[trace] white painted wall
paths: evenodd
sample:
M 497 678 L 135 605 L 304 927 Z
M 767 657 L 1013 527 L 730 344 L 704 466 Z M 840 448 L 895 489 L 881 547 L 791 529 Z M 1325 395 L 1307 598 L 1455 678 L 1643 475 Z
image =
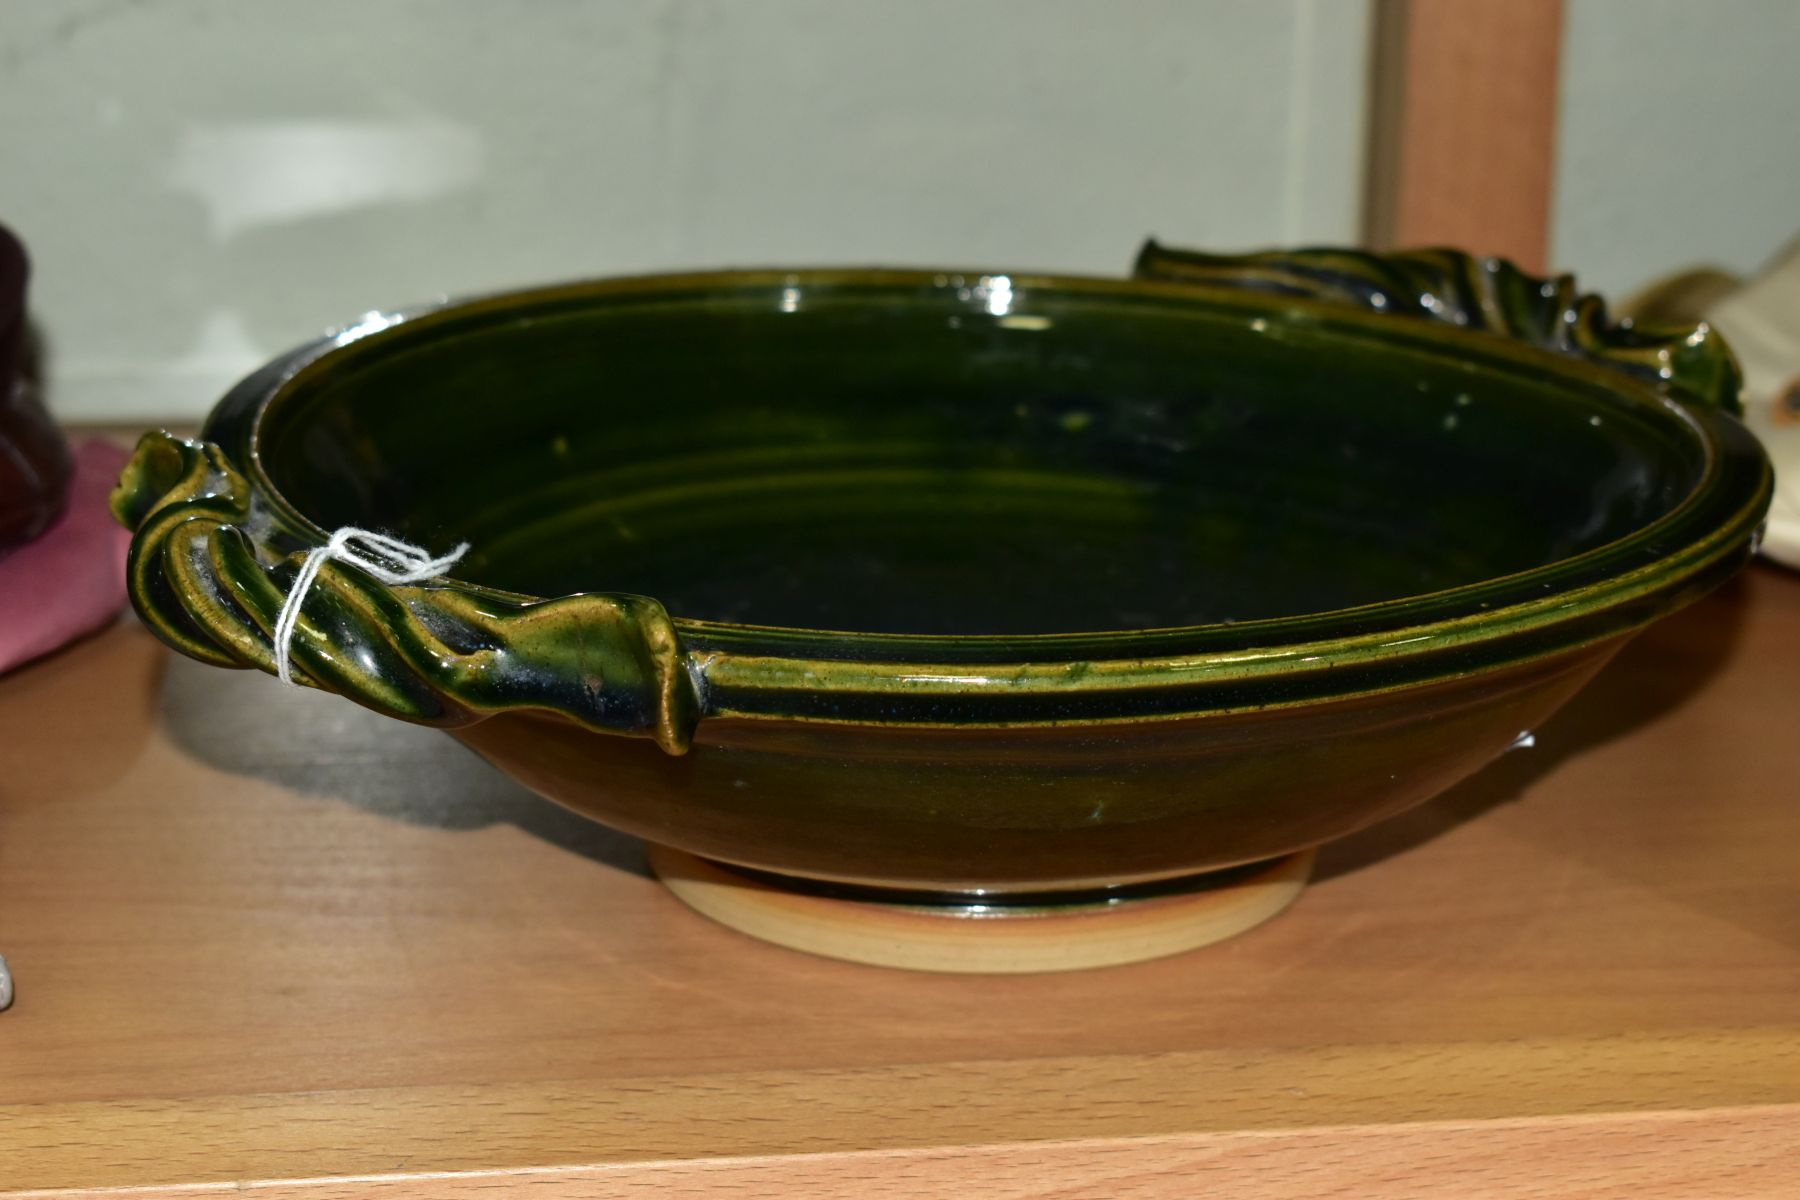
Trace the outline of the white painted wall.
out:
M 1552 230 L 1552 259 L 1594 290 L 1616 297 L 1673 270 L 1704 263 L 1749 272 L 1800 230 L 1800 2 L 1783 0 L 1568 0 L 1561 77 L 1559 139 Z
M 169 420 L 202 414 L 231 380 L 272 354 L 364 309 L 558 278 L 675 267 L 868 261 L 1122 272 L 1143 235 L 1219 248 L 1357 237 L 1369 0 L 904 0 L 589 0 L 286 0 L 3 0 L 0 32 L 0 218 L 22 233 L 37 261 L 33 312 L 47 339 L 52 407 L 66 420 Z

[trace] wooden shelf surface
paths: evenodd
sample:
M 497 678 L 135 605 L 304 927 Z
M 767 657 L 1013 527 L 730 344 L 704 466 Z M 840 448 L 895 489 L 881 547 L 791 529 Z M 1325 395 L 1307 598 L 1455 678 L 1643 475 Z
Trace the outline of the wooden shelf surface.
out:
M 0 946 L 17 980 L 17 1004 L 0 1017 L 0 1197 L 132 1187 L 157 1200 L 246 1188 L 268 1197 L 457 1197 L 529 1184 L 532 1196 L 1194 1196 L 1228 1184 L 1232 1196 L 1789 1196 L 1800 1190 L 1800 577 L 1760 568 L 1640 638 L 1525 748 L 1432 804 L 1326 849 L 1316 881 L 1286 915 L 1230 943 L 1165 961 L 1059 976 L 981 978 L 919 975 L 821 960 L 757 943 L 696 917 L 646 876 L 642 846 L 523 792 L 440 734 L 383 720 L 344 702 L 174 658 L 129 622 L 0 682 Z

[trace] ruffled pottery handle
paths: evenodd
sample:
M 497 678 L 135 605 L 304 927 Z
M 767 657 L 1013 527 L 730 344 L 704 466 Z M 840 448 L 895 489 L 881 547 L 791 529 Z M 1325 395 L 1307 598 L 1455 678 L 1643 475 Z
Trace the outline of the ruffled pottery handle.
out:
M 433 726 L 462 726 L 500 712 L 523 710 L 559 714 L 589 729 L 651 738 L 672 755 L 687 750 L 700 707 L 673 624 L 660 602 L 635 595 L 585 594 L 544 601 L 523 600 L 450 580 L 410 586 L 388 585 L 354 566 L 327 560 L 308 589 L 288 647 L 296 681 L 338 693 L 386 715 Z M 145 434 L 111 498 L 112 513 L 134 533 L 127 566 L 129 595 L 140 616 L 160 639 L 190 657 L 218 665 L 276 670 L 275 629 L 306 552 L 282 554 L 268 543 L 272 522 L 253 505 L 251 487 L 218 446 L 161 433 Z
M 1734 356 L 1716 330 L 1706 324 L 1675 326 L 1610 322 L 1602 299 L 1577 292 L 1573 277 L 1535 278 L 1502 259 L 1474 257 L 1454 250 L 1430 249 L 1381 254 L 1339 248 L 1317 248 L 1223 256 L 1166 247 L 1151 239 L 1141 250 L 1133 270 L 1136 277 L 1281 293 L 1477 330 L 1598 363 L 1642 380 L 1683 401 L 1739 414 L 1742 376 Z

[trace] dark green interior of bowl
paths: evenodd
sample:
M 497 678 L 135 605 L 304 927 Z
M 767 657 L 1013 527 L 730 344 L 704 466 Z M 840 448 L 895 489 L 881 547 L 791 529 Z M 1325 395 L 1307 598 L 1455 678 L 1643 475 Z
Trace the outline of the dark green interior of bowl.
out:
M 679 618 L 873 632 L 1015 634 L 1157 628 L 1321 612 L 1450 589 L 1547 565 L 1636 532 L 1681 502 L 1705 469 L 1701 446 L 1671 413 L 1627 391 L 1615 394 L 1534 362 L 1482 356 L 1472 339 L 1420 337 L 1409 321 L 1340 323 L 1223 301 L 1056 284 L 820 276 L 648 289 L 565 290 L 413 319 L 335 351 L 275 398 L 258 439 L 264 468 L 288 501 L 318 525 L 379 527 L 437 550 L 464 539 L 473 545 L 458 577 L 532 595 L 601 590 L 655 595 Z

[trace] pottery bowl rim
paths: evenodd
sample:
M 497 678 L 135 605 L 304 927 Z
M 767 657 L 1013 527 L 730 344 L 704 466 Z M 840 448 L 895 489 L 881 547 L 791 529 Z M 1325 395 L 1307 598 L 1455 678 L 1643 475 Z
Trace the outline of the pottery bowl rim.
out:
M 1365 311 L 1322 300 L 1182 281 L 995 270 L 819 267 L 662 273 L 597 279 L 512 290 L 388 312 L 375 312 L 278 357 L 231 389 L 210 415 L 205 430 L 250 478 L 256 498 L 305 542 L 323 543 L 329 535 L 281 494 L 263 458 L 261 436 L 272 412 L 338 367 L 477 323 L 569 306 L 647 301 L 683 293 L 766 295 L 772 303 L 791 288 L 941 295 L 947 309 L 981 305 L 970 289 L 1004 276 L 1016 297 L 1050 290 L 1102 304 L 1194 308 L 1291 323 L 1416 353 L 1473 361 L 1609 405 L 1623 404 L 1699 446 L 1704 464 L 1691 490 L 1664 515 L 1609 543 L 1532 569 L 1445 590 L 1300 615 L 1166 628 L 1010 635 L 885 633 L 742 624 L 670 616 L 683 650 L 707 666 L 695 683 L 704 715 L 956 727 L 1154 719 L 1208 712 L 1248 711 L 1388 690 L 1538 659 L 1630 632 L 1703 594 L 1741 565 L 1772 488 L 1770 468 L 1758 442 L 1727 412 L 1677 397 L 1600 365 L 1485 332 Z M 542 600 L 452 577 L 445 585 L 515 603 Z

